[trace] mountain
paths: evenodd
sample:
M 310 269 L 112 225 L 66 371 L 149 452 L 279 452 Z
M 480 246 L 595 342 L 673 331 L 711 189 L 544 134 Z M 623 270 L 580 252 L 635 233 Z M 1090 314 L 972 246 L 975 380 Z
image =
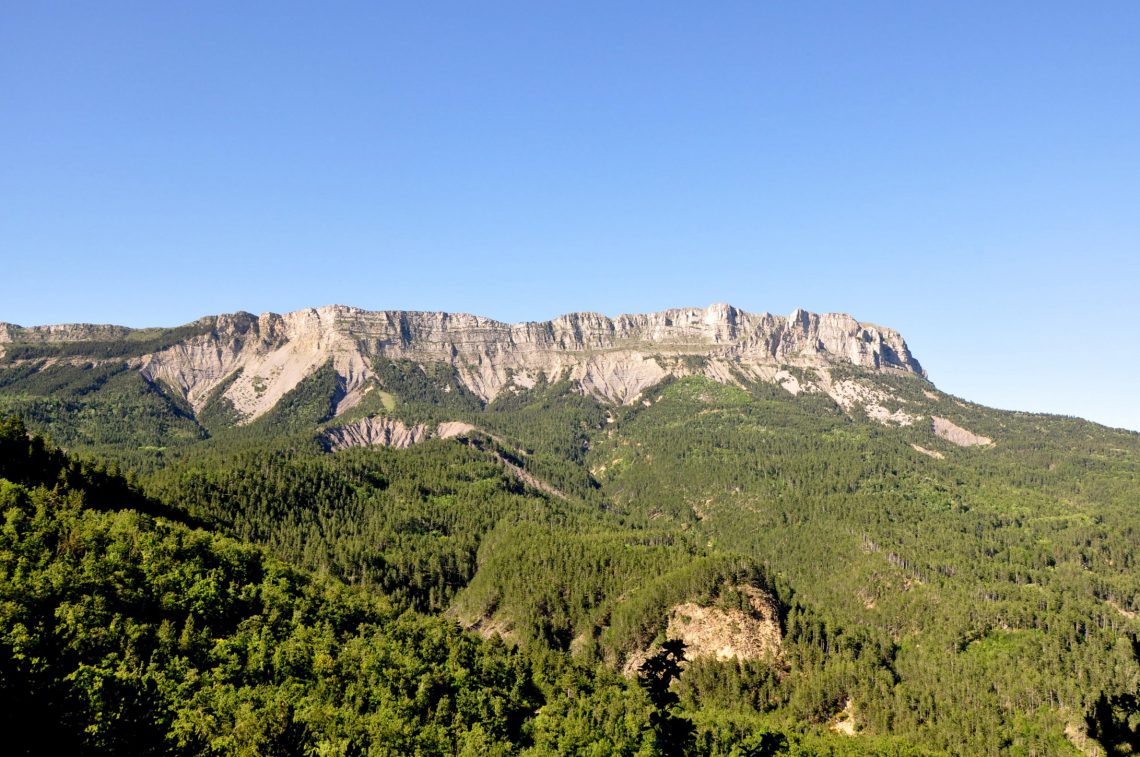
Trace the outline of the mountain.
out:
M 327 383 L 328 402 L 317 421 L 332 421 L 352 412 L 367 397 L 389 397 L 385 384 L 406 383 L 407 376 L 392 376 L 395 365 L 417 365 L 447 371 L 440 388 L 467 396 L 470 405 L 484 405 L 533 389 L 538 382 L 568 381 L 582 394 L 626 406 L 669 377 L 702 376 L 737 387 L 765 381 L 795 395 L 808 392 L 828 396 L 846 412 L 862 414 L 886 425 L 926 424 L 935 435 L 963 446 L 988 443 L 990 439 L 933 413 L 924 399 L 876 378 L 927 376 L 897 331 L 859 322 L 847 314 L 817 314 L 798 309 L 787 317 L 749 313 L 724 303 L 702 309 L 691 308 L 609 318 L 595 313 L 573 313 L 548 321 L 509 325 L 474 315 L 399 311 L 366 311 L 339 305 L 260 317 L 245 313 L 207 317 L 174 329 L 131 329 L 119 326 L 80 324 L 25 327 L 0 322 L 0 359 L 15 370 L 0 378 L 8 394 L 58 395 L 75 369 L 138 373 L 137 390 L 172 407 L 169 426 L 184 436 L 201 432 L 187 427 L 191 418 L 200 426 L 245 425 L 265 416 L 305 383 Z M 100 386 L 78 386 L 77 394 L 87 396 Z M 939 399 L 929 385 L 925 400 Z M 71 430 L 63 430 L 63 441 L 72 441 Z
M 740 384 L 760 380 L 783 384 L 789 391 L 822 390 L 846 406 L 862 402 L 872 412 L 882 412 L 873 395 L 864 397 L 849 384 L 831 381 L 828 366 L 843 364 L 885 372 L 925 375 L 898 332 L 859 322 L 845 314 L 816 314 L 798 309 L 788 317 L 752 314 L 722 303 L 705 309 L 676 309 L 645 315 L 626 315 L 613 319 L 594 313 L 574 313 L 546 322 L 509 325 L 472 315 L 394 311 L 372 312 L 337 306 L 256 317 L 246 313 L 208 317 L 177 329 L 163 330 L 77 324 L 25 328 L 0 322 L 0 357 L 20 366 L 55 359 L 54 363 L 123 360 L 148 381 L 172 390 L 198 413 L 214 399 L 228 403 L 241 423 L 256 420 L 325 364 L 331 364 L 338 388 L 333 417 L 352 409 L 376 383 L 376 359 L 449 365 L 464 388 L 486 403 L 508 392 L 530 389 L 540 377 L 568 377 L 585 393 L 626 405 L 668 376 L 704 375 L 723 382 Z M 803 369 L 816 370 L 813 378 L 803 381 Z
M 532 667 L 535 693 L 511 694 L 516 720 L 492 729 L 506 753 L 642 753 L 799 754 L 1100 754 L 1140 748 L 1140 435 L 1065 417 L 993 410 L 938 391 L 897 332 L 840 315 L 796 311 L 787 318 L 716 305 L 613 318 L 583 313 L 514 326 L 471 315 L 361 310 L 334 306 L 285 314 L 211 316 L 174 329 L 0 325 L 0 415 L 15 414 L 92 467 L 126 475 L 133 488 L 122 506 L 179 519 L 391 606 L 463 627 L 446 645 L 462 646 L 471 635 L 504 640 Z M 284 733 L 327 733 L 299 712 L 282 716 Z M 61 667 L 51 685 L 64 692 L 79 672 Z M 473 723 L 437 739 L 453 750 Z M 227 630 L 246 628 L 227 604 Z M 343 637 L 353 632 L 342 619 L 328 619 Z M 304 686 L 327 686 L 307 667 Z

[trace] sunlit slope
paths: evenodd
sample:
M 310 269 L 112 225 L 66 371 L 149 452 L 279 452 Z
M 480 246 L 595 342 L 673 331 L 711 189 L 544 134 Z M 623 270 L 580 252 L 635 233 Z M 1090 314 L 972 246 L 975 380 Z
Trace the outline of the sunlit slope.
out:
M 760 398 L 701 379 L 684 379 L 666 387 L 599 436 L 588 462 L 617 506 L 701 536 L 710 545 L 753 557 L 774 574 L 788 580 L 805 602 L 828 609 L 842 624 L 868 627 L 897 646 L 891 665 L 898 684 L 888 689 L 849 691 L 864 717 L 882 727 L 917 733 L 949 748 L 963 717 L 996 719 L 988 728 L 1007 729 L 1028 715 L 1042 724 L 1090 709 L 1103 692 L 1133 692 L 1140 677 L 1134 646 L 1140 582 L 1136 567 L 1140 517 L 1140 447 L 1136 436 L 1073 420 L 990 411 L 941 397 L 928 398 L 932 408 L 992 437 L 988 444 L 962 448 L 936 436 L 931 429 L 895 429 L 853 419 L 815 403 Z

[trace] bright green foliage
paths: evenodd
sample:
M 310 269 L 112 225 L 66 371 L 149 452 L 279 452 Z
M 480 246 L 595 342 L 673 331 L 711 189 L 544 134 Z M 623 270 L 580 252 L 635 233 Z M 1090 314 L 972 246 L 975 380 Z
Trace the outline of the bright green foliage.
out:
M 0 708 L 8 722 L 8 748 L 46 753 L 102 752 L 281 753 L 311 747 L 343 753 L 373 748 L 383 753 L 453 752 L 477 732 L 490 748 L 520 740 L 524 723 L 540 700 L 524 659 L 463 634 L 446 622 L 397 613 L 326 581 L 315 581 L 265 557 L 259 550 L 128 512 L 102 514 L 81 509 L 79 498 L 8 486 L 4 491 L 5 524 L 0 539 L 0 569 L 5 577 L 0 606 Z M 46 719 L 59 725 L 36 733 L 16 725 Z
M 561 661 L 543 665 L 543 680 L 533 675 L 531 661 L 497 641 L 483 642 L 446 621 L 400 611 L 387 602 L 331 580 L 315 578 L 267 557 L 261 549 L 131 511 L 99 512 L 84 508 L 84 492 L 106 492 L 105 480 L 77 472 L 68 485 L 52 490 L 34 485 L 73 467 L 66 457 L 25 436 L 20 423 L 0 427 L 0 447 L 5 465 L 0 483 L 0 719 L 7 753 L 136 753 L 509 754 L 528 746 L 534 730 L 536 750 L 567 737 L 598 754 L 617 744 L 640 743 L 649 718 L 635 690 L 609 676 L 598 679 Z M 545 698 L 541 681 L 575 688 L 575 703 L 564 701 L 534 719 Z M 579 703 L 591 716 L 576 720 Z
M 513 651 L 496 638 L 484 642 L 447 621 L 402 610 L 382 596 L 291 568 L 258 548 L 130 509 L 97 512 L 86 501 L 147 503 L 118 475 L 80 463 L 28 435 L 20 421 L 5 421 L 0 427 L 0 716 L 7 753 L 122 754 L 390 754 L 669 755 L 682 740 L 694 755 L 802 753 L 801 744 L 842 744 L 840 740 L 781 733 L 769 724 L 740 727 L 740 717 L 708 712 L 698 725 L 688 724 L 664 678 L 644 690 L 605 667 L 592 670 L 542 647 Z
M 113 364 L 53 367 L 37 362 L 0 366 L 0 405 L 28 411 L 28 424 L 136 474 L 149 499 L 120 490 L 136 510 L 197 519 L 236 539 L 224 549 L 266 548 L 275 558 L 324 576 L 309 583 L 359 600 L 444 615 L 520 644 L 518 653 L 487 647 L 519 666 L 520 693 L 502 692 L 523 725 L 502 725 L 494 708 L 468 720 L 413 720 L 434 748 L 463 754 L 530 749 L 537 754 L 651 754 L 661 749 L 661 707 L 614 671 L 661 649 L 671 607 L 687 602 L 751 612 L 739 586 L 757 586 L 776 599 L 783 647 L 778 658 L 744 661 L 690 660 L 671 688 L 670 716 L 692 721 L 695 754 L 1074 754 L 1085 733 L 1119 752 L 1135 748 L 1140 708 L 1140 436 L 1071 419 L 991 411 L 938 394 L 921 378 L 838 369 L 831 378 L 873 382 L 898 396 L 886 409 L 946 418 L 995 442 L 963 449 L 933 435 L 928 421 L 894 428 L 842 410 L 822 393 L 793 396 L 771 384 L 743 382 L 735 388 L 697 377 L 665 381 L 631 406 L 607 406 L 557 376 L 484 403 L 463 386 L 456 367 L 379 360 L 375 386 L 352 416 L 331 418 L 343 389 L 328 365 L 300 384 L 271 413 L 243 427 L 220 391 L 196 417 L 160 388 Z M 209 723 L 179 728 L 212 733 L 219 751 L 261 748 L 318 734 L 336 734 L 331 751 L 363 742 L 355 721 L 384 711 L 383 697 L 359 704 L 351 717 L 316 673 L 227 689 L 196 709 Z M 371 413 L 417 422 L 466 421 L 480 430 L 464 440 L 432 441 L 407 450 L 326 450 L 320 426 Z M 68 492 L 77 488 L 103 510 L 111 500 L 94 484 L 97 467 L 58 457 L 48 476 L 0 492 L 29 523 L 49 500 L 79 535 L 119 516 L 77 510 Z M 172 744 L 162 713 L 182 702 L 153 688 L 85 702 L 86 711 L 143 719 Z M 106 590 L 65 566 L 71 553 L 56 544 L 51 570 L 81 583 L 74 600 Z M 349 654 L 348 627 L 331 620 L 333 660 Z M 75 674 L 50 695 L 110 686 Z M 835 735 L 829 727 L 844 709 L 853 714 L 856 736 Z M 444 622 L 447 648 L 479 644 Z M 140 531 L 190 532 L 135 515 Z M 334 601 L 309 618 L 317 627 L 342 611 Z M 386 630 L 398 610 L 384 610 L 371 623 Z M 520 467 L 546 490 L 521 482 L 510 466 Z M 210 593 L 200 610 L 231 605 Z M 88 659 L 86 646 L 67 660 L 99 667 Z M 387 740 L 411 749 L 399 726 Z M 42 660 L 64 659 L 55 647 Z

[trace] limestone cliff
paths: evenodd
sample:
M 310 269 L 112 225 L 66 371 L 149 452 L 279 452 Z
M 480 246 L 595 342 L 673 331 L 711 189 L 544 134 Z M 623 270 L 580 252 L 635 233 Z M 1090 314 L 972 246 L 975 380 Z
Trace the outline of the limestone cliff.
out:
M 0 323 L 0 344 L 11 343 L 29 343 L 107 341 L 127 338 L 134 330 L 123 326 L 87 324 L 66 324 L 26 327 L 7 323 Z
M 542 376 L 574 380 L 582 391 L 613 402 L 629 403 L 665 377 L 701 374 L 726 383 L 759 380 L 778 382 L 790 391 L 816 390 L 832 393 L 827 367 L 846 363 L 872 371 L 925 374 L 896 331 L 858 322 L 845 314 L 816 314 L 798 309 L 788 317 L 749 313 L 723 303 L 703 309 L 689 308 L 611 318 L 595 313 L 573 313 L 543 322 L 508 324 L 472 315 L 439 312 L 369 311 L 336 305 L 284 314 L 227 314 L 197 322 L 211 327 L 155 352 L 131 359 L 144 376 L 179 390 L 197 412 L 224 383 L 224 395 L 247 421 L 262 415 L 307 376 L 330 360 L 343 385 L 337 414 L 356 405 L 372 376 L 374 358 L 449 364 L 472 392 L 488 402 L 505 390 L 530 388 Z M 0 343 L 126 339 L 133 331 L 113 326 L 59 326 L 26 328 L 0 323 Z M 787 372 L 788 367 L 818 369 L 819 383 L 803 382 Z

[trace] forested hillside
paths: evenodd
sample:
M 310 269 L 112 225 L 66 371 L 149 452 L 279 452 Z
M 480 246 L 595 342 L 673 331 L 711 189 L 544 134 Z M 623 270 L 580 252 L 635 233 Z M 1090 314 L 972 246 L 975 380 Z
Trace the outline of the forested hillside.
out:
M 585 391 L 567 375 L 541 375 L 488 401 L 465 388 L 456 366 L 376 358 L 358 403 L 344 411 L 345 383 L 331 362 L 313 371 L 256 420 L 243 421 L 220 387 L 195 410 L 178 391 L 129 367 L 129 351 L 100 345 L 9 349 L 0 366 L 0 409 L 24 418 L 3 423 L 0 687 L 20 751 L 244 753 L 823 754 L 1125 754 L 1140 746 L 1140 436 L 1072 419 L 993 411 L 942 394 L 921 376 L 835 364 L 828 375 L 787 365 L 783 385 L 739 375 L 710 379 L 699 359 L 622 405 Z M 375 418 L 423 431 L 407 448 L 333 446 L 330 429 Z M 18 726 L 47 711 L 62 727 L 40 736 Z M 442 439 L 432 431 L 449 422 L 466 431 Z

